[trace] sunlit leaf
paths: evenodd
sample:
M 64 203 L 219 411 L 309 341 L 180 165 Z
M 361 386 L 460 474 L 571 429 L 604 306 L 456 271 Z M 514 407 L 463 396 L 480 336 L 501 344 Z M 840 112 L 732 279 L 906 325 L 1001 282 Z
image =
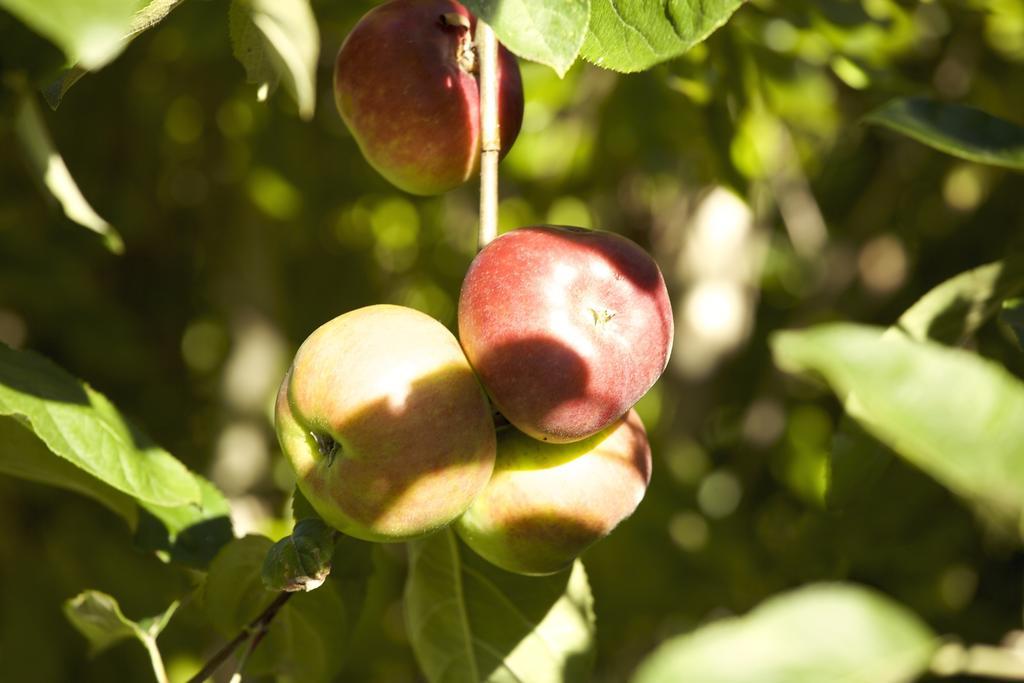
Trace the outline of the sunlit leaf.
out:
M 0 344 L 0 415 L 12 416 L 42 440 L 50 451 L 114 488 L 142 502 L 168 506 L 200 504 L 200 490 L 192 474 L 174 457 L 155 445 L 130 425 L 106 398 L 46 359 L 31 352 L 13 350 Z
M 828 324 L 804 330 L 777 333 L 771 342 L 777 364 L 789 372 L 811 372 L 823 377 L 843 400 L 847 412 L 884 443 L 951 489 L 1017 519 L 1024 508 L 1024 459 L 1020 455 L 1024 438 L 1024 384 L 999 365 L 964 350 L 953 349 L 930 342 L 916 342 L 898 334 L 883 335 L 882 329 L 850 324 Z
M 125 46 L 123 38 L 128 29 L 133 15 L 142 5 L 141 0 L 0 0 L 0 6 L 61 48 L 71 63 L 78 63 L 88 70 L 95 70 L 112 60 Z
M 44 122 L 34 94 L 25 92 L 21 97 L 16 115 L 15 128 L 30 167 L 40 185 L 46 189 L 61 206 L 66 216 L 71 220 L 101 235 L 108 249 L 116 253 L 124 251 L 121 237 L 113 227 L 96 213 L 83 196 L 59 153 L 56 149 Z
M 112 487 L 62 458 L 52 453 L 40 439 L 36 437 L 28 427 L 24 426 L 14 417 L 0 418 L 0 473 L 67 489 L 90 497 L 104 505 L 126 520 L 131 528 L 135 528 L 138 518 L 138 510 L 134 500 L 128 495 Z
M 590 588 L 582 565 L 578 560 L 571 570 L 544 577 L 524 577 L 495 568 L 459 543 L 451 530 L 445 530 L 410 545 L 410 570 L 405 595 L 406 620 L 413 649 L 423 672 L 432 683 L 529 681 L 535 683 L 590 680 L 593 661 L 594 618 Z
M 297 103 L 300 116 L 308 121 L 314 113 L 316 88 L 316 65 L 319 52 L 319 32 L 308 0 L 232 0 L 230 11 L 230 31 L 234 54 L 245 68 L 249 82 L 257 84 L 259 98 L 263 99 L 282 81 Z
M 587 60 L 601 67 L 621 72 L 641 71 L 661 62 L 677 57 L 704 40 L 713 32 L 727 22 L 733 13 L 743 4 L 744 0 L 663 0 L 659 2 L 645 2 L 641 0 L 592 0 L 589 29 L 581 54 Z
M 151 0 L 133 14 L 123 37 L 126 46 L 134 37 L 159 23 L 176 7 L 185 0 Z M 66 71 L 42 91 L 47 102 L 52 109 L 57 109 L 63 98 L 73 85 L 89 72 L 88 70 L 76 64 Z
M 514 53 L 524 58 L 550 66 L 562 77 L 577 58 L 586 36 L 590 12 L 591 0 L 568 0 L 558 3 L 551 3 L 545 0 L 467 0 L 465 4 L 471 11 L 491 25 L 500 41 Z
M 703 683 L 902 683 L 912 681 L 926 670 L 938 641 L 913 613 L 881 595 L 864 588 L 840 584 L 818 584 L 772 598 L 743 617 L 722 620 L 666 642 L 640 666 L 633 683 L 680 683 L 688 680 Z
M 867 116 L 865 122 L 887 127 L 945 153 L 970 161 L 1024 171 L 1024 127 L 996 117 L 980 110 L 965 106 L 939 102 L 923 98 L 900 98 L 889 102 Z

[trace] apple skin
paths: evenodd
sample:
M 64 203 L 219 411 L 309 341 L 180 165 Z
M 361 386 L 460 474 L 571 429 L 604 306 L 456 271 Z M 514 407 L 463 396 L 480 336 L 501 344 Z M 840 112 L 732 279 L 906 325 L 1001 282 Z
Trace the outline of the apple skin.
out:
M 503 234 L 484 248 L 470 265 L 462 286 L 458 308 L 459 337 L 467 356 L 497 408 L 514 427 L 539 440 L 557 443 L 574 442 L 601 431 L 628 411 L 652 386 L 666 367 L 673 341 L 672 309 L 663 277 L 654 260 L 640 247 L 628 239 L 612 233 L 561 226 L 525 227 Z
M 496 465 L 491 480 L 467 511 L 455 524 L 456 533 L 477 553 L 495 565 L 512 572 L 535 575 L 554 573 L 570 566 L 577 556 L 593 543 L 608 535 L 620 522 L 632 514 L 644 496 L 651 475 L 651 453 L 643 425 L 636 411 L 632 411 L 605 430 L 587 439 L 569 444 L 542 443 L 512 428 L 499 429 Z
M 334 81 L 335 100 L 340 114 L 356 140 L 366 160 L 392 184 L 415 195 L 437 195 L 464 183 L 478 169 L 481 141 L 479 121 L 479 93 L 475 74 L 467 70 L 466 57 L 473 59 L 470 30 L 474 20 L 464 6 L 452 0 L 392 0 L 368 12 L 346 38 L 336 58 Z M 498 88 L 501 157 L 508 151 L 519 133 L 524 107 L 521 77 L 515 57 L 504 47 L 499 47 Z
M 281 447 L 297 474 L 298 487 L 324 521 L 350 536 L 372 541 L 399 541 L 420 537 L 447 525 L 463 513 L 489 480 L 495 457 L 495 433 L 490 406 L 454 336 L 436 320 L 412 309 L 389 305 L 375 305 L 351 311 L 328 322 L 312 333 L 300 347 L 280 389 L 275 410 L 275 423 Z

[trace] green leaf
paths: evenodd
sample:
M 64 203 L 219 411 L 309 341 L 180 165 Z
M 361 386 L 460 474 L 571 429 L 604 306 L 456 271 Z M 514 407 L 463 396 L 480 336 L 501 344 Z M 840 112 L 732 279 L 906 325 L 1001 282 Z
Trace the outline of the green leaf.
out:
M 1017 342 L 1019 348 L 1024 350 L 1024 300 L 1020 299 L 1011 299 L 1013 300 L 1004 301 L 999 315 L 1000 323 L 1008 327 Z
M 679 56 L 704 40 L 713 32 L 726 23 L 733 13 L 743 4 L 744 0 L 662 0 L 658 2 L 643 2 L 635 0 L 592 0 L 589 29 L 582 51 L 582 57 L 600 67 L 626 73 L 644 70 L 656 64 Z
M 813 372 L 823 377 L 843 400 L 847 412 L 883 443 L 951 489 L 1019 519 L 1024 508 L 1024 460 L 1021 456 L 1021 445 L 1024 441 L 1024 384 L 1000 366 L 965 350 L 953 349 L 930 342 L 916 342 L 898 334 L 883 335 L 882 329 L 850 324 L 830 324 L 799 331 L 777 333 L 771 342 L 777 364 L 789 372 Z
M 168 506 L 200 504 L 200 490 L 192 474 L 170 454 L 156 446 L 128 423 L 105 397 L 41 356 L 27 351 L 16 351 L 0 344 L 0 415 L 15 417 L 45 443 L 49 450 L 114 488 L 142 502 Z
M 54 145 L 35 99 L 35 93 L 25 91 L 20 98 L 15 119 L 15 129 L 30 168 L 41 187 L 45 188 L 60 205 L 67 218 L 101 235 L 107 248 L 114 253 L 121 253 L 124 249 L 122 238 L 111 225 L 96 213 L 83 196 L 61 156 Z
M 490 25 L 501 42 L 510 50 L 521 57 L 547 65 L 563 76 L 576 60 L 586 37 L 591 5 L 591 0 L 567 0 L 554 4 L 544 0 L 467 0 L 464 4 L 472 12 Z
M 204 570 L 220 549 L 234 538 L 230 514 L 230 505 L 216 486 L 200 476 L 192 474 L 200 493 L 200 503 L 169 507 L 145 503 L 136 534 L 136 544 L 143 549 L 166 552 L 171 560 L 184 565 Z
M 246 672 L 252 675 L 275 673 L 292 676 L 296 681 L 328 681 L 340 670 L 348 653 L 348 645 L 355 617 L 344 600 L 345 586 L 332 575 L 315 593 L 297 593 L 281 610 L 272 623 L 266 637 L 247 665 Z M 260 574 L 264 559 L 273 544 L 269 539 L 259 536 L 247 536 L 224 547 L 211 564 L 202 592 L 204 609 L 212 624 L 226 636 L 233 636 L 253 621 L 279 594 L 264 589 Z M 334 560 L 337 565 L 345 565 L 346 561 L 336 555 Z M 352 578 L 343 568 L 338 574 Z
M 175 8 L 185 0 L 152 0 L 134 14 L 122 39 L 125 45 L 131 42 L 134 37 L 159 23 Z M 79 65 L 75 65 L 66 71 L 42 91 L 45 99 L 50 107 L 56 110 L 64 97 L 71 87 L 89 71 Z
M 990 318 L 999 311 L 1002 301 L 1024 290 L 1024 258 L 1016 256 L 964 272 L 944 282 L 930 291 L 901 316 L 895 327 L 919 342 L 929 339 L 944 343 L 962 345 Z
M 90 589 L 64 602 L 65 614 L 74 627 L 86 637 L 90 644 L 90 652 L 94 655 L 124 639 L 134 637 L 144 646 L 148 653 L 157 681 L 168 681 L 167 676 L 156 640 L 178 608 L 179 602 L 175 601 L 161 614 L 135 622 L 125 617 L 113 596 Z
M 0 473 L 70 490 L 94 499 L 125 519 L 129 526 L 134 529 L 138 520 L 138 508 L 131 497 L 87 473 L 67 460 L 53 454 L 30 430 L 12 417 L 0 418 Z
M 274 544 L 266 556 L 261 572 L 264 586 L 272 591 L 311 591 L 321 586 L 331 571 L 331 559 L 337 532 L 319 519 L 308 518 L 297 521 L 293 533 Z
M 258 85 L 258 100 L 263 101 L 281 80 L 297 103 L 300 116 L 308 121 L 314 114 L 316 87 L 315 80 L 317 59 L 319 52 L 319 34 L 314 15 L 307 0 L 232 0 L 229 12 L 230 32 L 234 55 L 245 67 L 248 81 Z
M 410 544 L 410 570 L 405 592 L 406 621 L 414 653 L 427 679 L 433 683 L 529 681 L 535 683 L 590 680 L 593 662 L 594 628 L 593 602 L 584 568 L 578 560 L 570 570 L 546 577 L 528 577 L 505 572 L 487 563 L 462 545 L 448 529 Z
M 772 598 L 745 616 L 720 621 L 664 643 L 638 668 L 633 683 L 673 683 L 695 680 L 704 683 L 900 683 L 915 680 L 928 666 L 938 640 L 914 614 L 876 592 L 850 584 L 816 584 Z
M 116 57 L 125 46 L 123 38 L 131 22 L 132 16 L 140 6 L 140 0 L 0 0 L 0 8 L 4 8 L 38 33 L 52 41 L 63 50 L 70 63 L 78 63 L 88 70 L 98 69 Z
M 840 510 L 867 495 L 889 467 L 895 456 L 891 450 L 879 442 L 866 432 L 848 415 L 844 415 L 833 437 L 829 460 L 829 468 L 826 498 L 827 506 L 833 510 Z
M 865 117 L 866 123 L 884 126 L 940 151 L 970 161 L 1024 171 L 1024 127 L 1015 124 L 970 107 L 939 102 L 919 97 L 894 99 Z

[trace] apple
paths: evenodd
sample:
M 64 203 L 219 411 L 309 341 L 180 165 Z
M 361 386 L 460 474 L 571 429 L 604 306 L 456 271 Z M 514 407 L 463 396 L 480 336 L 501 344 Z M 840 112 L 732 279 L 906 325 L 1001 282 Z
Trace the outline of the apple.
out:
M 620 522 L 632 514 L 644 496 L 651 474 L 651 454 L 645 430 L 634 409 L 597 435 L 569 444 L 542 443 L 510 427 L 499 431 L 495 469 L 490 481 L 463 516 L 455 524 L 456 532 L 470 548 L 492 563 L 509 571 L 525 574 L 550 574 L 569 567 L 577 556 L 593 543 L 609 534 Z
M 665 283 L 655 260 L 634 242 L 613 233 L 560 226 L 538 226 L 516 229 L 495 239 L 475 257 L 463 282 L 458 307 L 459 337 L 468 358 L 500 413 L 515 427 L 538 440 L 559 443 L 576 441 L 601 431 L 628 411 L 652 386 L 666 367 L 673 341 L 673 316 Z
M 445 526 L 462 514 L 488 481 L 495 459 L 495 433 L 490 406 L 455 337 L 438 321 L 413 309 L 389 305 L 375 305 L 348 312 L 320 326 L 301 345 L 277 395 L 275 424 L 281 447 L 296 472 L 298 488 L 325 522 L 354 537 L 372 541 L 399 541 L 419 537 Z
M 351 31 L 337 55 L 334 79 L 336 106 L 368 162 L 391 183 L 408 192 L 421 195 L 440 194 L 465 182 L 478 168 L 480 151 L 479 98 L 471 30 L 475 21 L 466 8 L 452 0 L 392 0 L 368 12 Z M 520 72 L 514 56 L 503 47 L 499 48 L 499 81 L 498 86 L 501 157 L 508 151 L 518 134 L 523 116 L 523 93 Z

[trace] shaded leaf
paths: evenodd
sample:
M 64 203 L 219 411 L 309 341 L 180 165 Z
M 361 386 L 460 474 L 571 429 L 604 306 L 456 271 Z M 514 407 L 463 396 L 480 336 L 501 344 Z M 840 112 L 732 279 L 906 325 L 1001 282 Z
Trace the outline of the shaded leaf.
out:
M 1024 441 L 1024 385 L 1002 367 L 965 350 L 953 349 L 930 342 L 915 342 L 901 335 L 883 335 L 882 329 L 850 324 L 828 324 L 804 330 L 776 333 L 771 343 L 777 364 L 789 372 L 813 372 L 823 377 L 843 400 L 847 412 L 885 444 L 952 490 L 987 504 L 1017 520 L 1024 509 L 1024 460 L 1021 456 L 1021 445 Z
M 820 683 L 828 681 L 848 683 L 899 683 L 912 681 L 927 669 L 938 640 L 913 613 L 874 591 L 852 585 L 817 584 L 772 598 L 743 617 L 722 620 L 666 642 L 644 661 L 633 679 L 634 683 L 676 683 L 688 680 L 703 683 Z
M 866 432 L 848 415 L 844 415 L 833 437 L 829 460 L 829 472 L 826 496 L 826 503 L 830 509 L 837 510 L 844 508 L 871 491 L 874 484 L 878 482 L 895 457 L 891 450 L 879 442 Z
M 919 97 L 893 99 L 864 118 L 866 123 L 884 126 L 940 151 L 970 161 L 1024 171 L 1024 127 L 993 116 L 983 111 L 966 106 L 939 102 Z
M 253 675 L 274 673 L 290 675 L 297 680 L 314 682 L 330 680 L 341 668 L 347 655 L 354 616 L 343 599 L 344 585 L 331 576 L 317 592 L 297 594 L 283 607 L 272 623 L 266 637 L 247 664 L 246 671 Z M 211 564 L 202 592 L 204 609 L 212 624 L 226 636 L 233 636 L 259 615 L 279 594 L 265 589 L 260 574 L 264 559 L 273 544 L 269 539 L 259 536 L 247 536 L 224 547 Z
M 168 506 L 200 504 L 201 491 L 192 474 L 170 454 L 156 446 L 128 423 L 105 397 L 41 356 L 28 351 L 16 351 L 0 344 L 0 415 L 12 416 L 42 440 L 50 451 L 114 488 L 144 503 Z
M 710 34 L 727 22 L 733 13 L 743 4 L 744 0 L 662 0 L 658 2 L 641 2 L 634 0 L 592 0 L 589 29 L 581 54 L 583 58 L 598 66 L 620 72 L 637 72 L 680 55 L 706 39 Z
M 542 0 L 467 0 L 464 4 L 476 15 L 491 25 L 500 41 L 510 50 L 521 57 L 550 66 L 562 77 L 575 62 L 586 37 L 590 12 L 591 0 L 568 0 L 555 4 Z
M 331 559 L 337 532 L 329 527 L 320 519 L 306 518 L 296 522 L 293 533 L 273 544 L 265 559 L 261 571 L 264 586 L 272 591 L 311 591 L 321 586 L 331 571 Z
M 116 254 L 124 251 L 123 242 L 119 234 L 108 222 L 98 215 L 84 197 L 71 175 L 63 159 L 54 146 L 33 93 L 25 92 L 20 99 L 15 119 L 15 128 L 29 166 L 40 186 L 46 189 L 60 205 L 67 218 L 101 235 L 107 248 Z
M 87 638 L 90 644 L 90 652 L 94 655 L 126 638 L 135 638 L 149 647 L 164 629 L 179 606 L 179 602 L 175 601 L 161 614 L 137 622 L 127 619 L 122 612 L 116 600 L 110 595 L 94 590 L 87 590 L 64 602 L 65 614 L 74 627 Z
M 578 560 L 570 570 L 546 577 L 528 577 L 510 573 L 490 565 L 462 545 L 451 531 L 447 529 L 410 544 L 410 572 L 405 593 L 406 620 L 414 653 L 427 679 L 433 683 L 528 681 L 535 683 L 590 680 L 593 662 L 594 628 L 593 602 L 585 571 Z
M 12 417 L 0 418 L 0 473 L 70 490 L 94 499 L 125 519 L 129 526 L 134 529 L 138 520 L 138 511 L 135 501 L 129 496 L 87 473 L 67 460 L 53 454 L 30 430 Z
M 1017 342 L 1019 348 L 1024 350 L 1024 300 L 1018 299 L 1015 299 L 1003 302 L 1003 306 L 1000 312 L 1000 322 L 1009 328 Z
M 172 507 L 144 504 L 135 539 L 137 545 L 146 550 L 166 552 L 172 561 L 199 569 L 205 569 L 220 549 L 234 538 L 229 502 L 215 485 L 202 477 L 192 474 L 201 494 L 199 503 Z
M 0 6 L 61 48 L 71 63 L 78 63 L 88 70 L 98 69 L 116 57 L 124 47 L 123 37 L 128 29 L 133 15 L 141 4 L 139 0 L 24 0 L 0 0 Z
M 308 121 L 314 113 L 316 64 L 319 51 L 319 32 L 308 0 L 232 0 L 229 15 L 233 53 L 245 68 L 249 82 L 257 84 L 259 99 L 263 100 L 281 81 L 297 103 L 300 116 Z
M 1024 289 L 1024 259 L 1017 256 L 966 271 L 944 282 L 930 291 L 903 314 L 895 326 L 913 339 L 920 341 L 930 339 L 944 343 L 962 345 L 993 315 L 999 310 L 1003 300 L 1014 295 Z

